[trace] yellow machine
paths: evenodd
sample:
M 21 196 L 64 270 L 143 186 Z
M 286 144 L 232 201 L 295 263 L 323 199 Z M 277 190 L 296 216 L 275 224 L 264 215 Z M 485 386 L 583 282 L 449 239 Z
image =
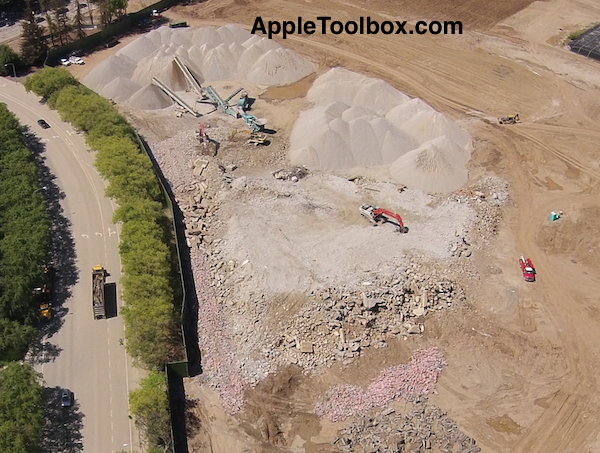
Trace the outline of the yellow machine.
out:
M 514 115 L 505 117 L 499 118 L 499 124 L 514 124 L 520 121 L 519 116 L 518 114 Z

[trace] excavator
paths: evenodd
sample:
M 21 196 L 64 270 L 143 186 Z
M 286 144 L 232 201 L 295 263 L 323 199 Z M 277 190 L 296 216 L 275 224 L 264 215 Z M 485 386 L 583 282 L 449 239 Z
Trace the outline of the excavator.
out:
M 398 228 L 398 232 L 403 233 L 408 233 L 409 229 L 404 225 L 400 215 L 385 209 L 367 204 L 363 204 L 360 208 L 360 213 L 364 216 L 375 226 L 381 221 L 386 222 L 394 223 Z
M 267 138 L 266 134 L 257 133 L 251 130 L 238 130 L 236 129 L 231 132 L 229 136 L 229 140 L 232 140 L 237 133 L 249 134 L 250 136 L 247 142 L 248 144 L 252 144 L 256 146 L 261 145 L 267 145 Z
M 514 115 L 507 116 L 505 117 L 499 118 L 499 124 L 515 124 L 520 121 L 518 113 Z

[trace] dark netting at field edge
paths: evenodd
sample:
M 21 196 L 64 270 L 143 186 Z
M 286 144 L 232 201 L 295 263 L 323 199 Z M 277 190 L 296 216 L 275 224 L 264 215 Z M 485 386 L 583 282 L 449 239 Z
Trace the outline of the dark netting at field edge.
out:
M 600 60 L 600 25 L 598 25 L 583 34 L 578 38 L 572 41 L 569 45 L 570 50 L 579 54 L 599 60 Z

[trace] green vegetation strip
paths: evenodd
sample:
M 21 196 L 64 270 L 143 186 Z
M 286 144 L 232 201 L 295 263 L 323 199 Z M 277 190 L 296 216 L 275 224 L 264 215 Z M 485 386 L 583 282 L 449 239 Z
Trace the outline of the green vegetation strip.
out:
M 15 117 L 4 104 L 0 104 L 0 366 L 0 451 L 18 453 L 36 453 L 41 451 L 41 436 L 43 425 L 43 390 L 41 378 L 30 365 L 17 362 L 25 356 L 30 342 L 35 338 L 39 307 L 32 291 L 43 282 L 43 265 L 47 263 L 50 240 L 50 222 L 45 201 L 40 193 L 39 174 L 33 156 L 25 144 L 24 130 Z
M 180 356 L 180 341 L 177 311 L 174 305 L 176 289 L 171 257 L 169 221 L 165 215 L 165 200 L 156 175 L 147 156 L 140 150 L 134 130 L 108 101 L 82 85 L 64 69 L 48 67 L 26 79 L 25 88 L 43 97 L 51 108 L 56 109 L 64 121 L 69 121 L 75 128 L 85 132 L 88 145 L 96 152 L 96 167 L 103 178 L 108 180 L 107 196 L 114 198 L 119 206 L 112 221 L 122 223 L 120 249 L 122 265 L 122 295 L 125 305 L 121 312 L 125 323 L 126 349 L 138 364 L 150 370 L 162 370 L 165 364 Z M 156 446 L 170 444 L 170 439 L 165 439 L 163 433 L 153 433 L 146 431 L 146 437 Z M 156 415 L 159 419 L 169 416 L 165 396 L 164 404 L 155 405 L 160 409 Z M 138 424 L 143 428 L 149 426 L 143 422 L 144 413 L 132 411 Z M 159 385 L 158 380 L 142 381 L 142 388 Z M 153 394 L 149 391 L 141 394 Z

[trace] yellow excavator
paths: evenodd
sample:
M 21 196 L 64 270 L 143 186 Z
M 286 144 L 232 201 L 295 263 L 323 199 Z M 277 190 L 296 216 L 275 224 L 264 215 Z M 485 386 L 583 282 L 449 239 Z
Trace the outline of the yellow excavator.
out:
M 499 124 L 515 124 L 520 121 L 518 113 L 514 115 L 507 116 L 505 117 L 499 118 Z
M 252 144 L 256 146 L 261 145 L 266 145 L 267 139 L 266 134 L 262 134 L 256 133 L 251 130 L 233 130 L 229 136 L 229 140 L 232 140 L 236 134 L 241 133 L 251 135 L 247 142 L 248 144 Z

